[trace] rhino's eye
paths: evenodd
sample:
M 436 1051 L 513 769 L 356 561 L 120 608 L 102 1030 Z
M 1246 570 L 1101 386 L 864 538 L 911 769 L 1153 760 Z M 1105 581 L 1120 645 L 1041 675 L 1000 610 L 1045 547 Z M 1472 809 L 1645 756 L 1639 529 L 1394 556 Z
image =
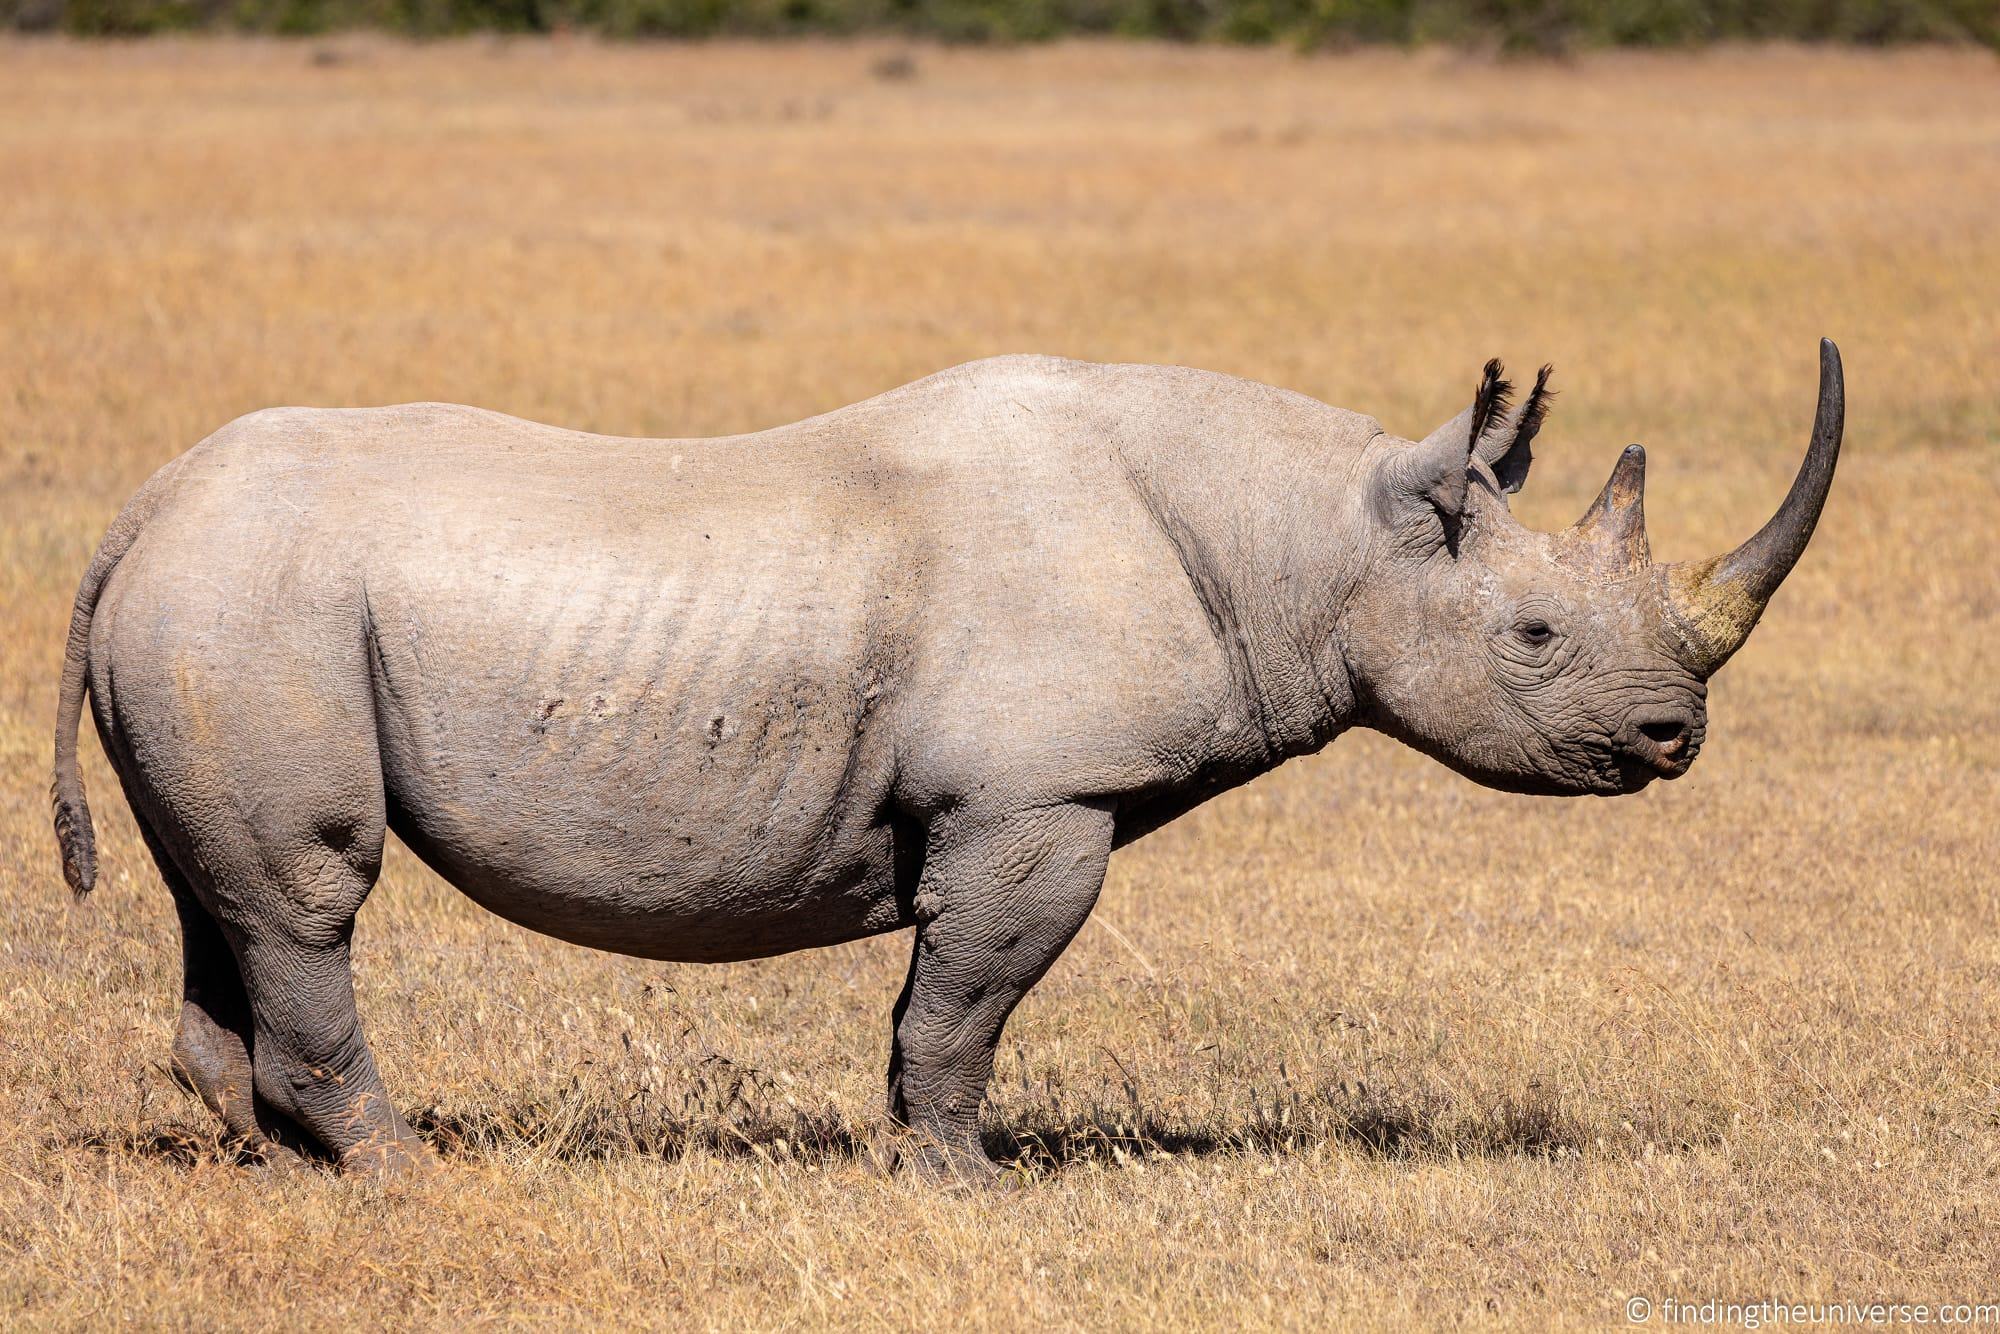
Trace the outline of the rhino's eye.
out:
M 1522 623 L 1517 629 L 1517 633 L 1524 643 L 1537 648 L 1546 645 L 1554 636 L 1553 628 L 1543 619 L 1531 619 Z

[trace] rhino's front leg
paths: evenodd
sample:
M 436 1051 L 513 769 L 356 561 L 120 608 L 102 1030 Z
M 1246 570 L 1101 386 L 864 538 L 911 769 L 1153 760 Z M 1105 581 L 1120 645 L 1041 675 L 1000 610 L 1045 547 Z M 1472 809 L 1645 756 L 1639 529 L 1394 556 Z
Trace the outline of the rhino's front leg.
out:
M 994 1170 L 980 1143 L 977 1125 L 1002 1027 L 1021 998 L 1047 971 L 1087 918 L 1099 894 L 1113 837 L 1111 812 L 1094 805 L 1065 804 L 984 814 L 963 808 L 938 818 L 928 833 L 924 868 L 916 898 L 917 932 L 909 976 L 895 1011 L 889 1086 L 889 1113 L 914 1133 L 915 1149 L 905 1159 L 927 1175 L 988 1175 Z

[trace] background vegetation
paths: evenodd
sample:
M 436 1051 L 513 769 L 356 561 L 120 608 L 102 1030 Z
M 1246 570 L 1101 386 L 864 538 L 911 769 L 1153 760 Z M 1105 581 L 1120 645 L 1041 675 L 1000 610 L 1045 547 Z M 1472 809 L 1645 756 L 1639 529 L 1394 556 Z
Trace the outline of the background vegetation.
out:
M 351 35 L 312 43 L 0 41 L 0 1186 L 0 1323 L 12 1328 L 775 1327 L 1117 1329 L 1621 1325 L 1626 1297 L 1991 1300 L 2000 1262 L 2000 691 L 1999 525 L 2000 83 L 1985 52 L 1741 50 L 1510 64 L 1380 50 L 1304 61 L 1270 51 L 1091 43 L 996 51 L 858 44 L 399 43 Z M 92 740 L 85 743 L 105 873 L 83 908 L 63 888 L 46 811 L 55 684 L 74 585 L 109 518 L 149 472 L 240 412 L 274 404 L 458 400 L 597 431 L 662 435 L 746 431 L 835 407 L 968 358 L 1012 350 L 1190 364 L 1267 379 L 1419 433 L 1461 408 L 1486 357 L 1555 365 L 1560 396 L 1517 512 L 1545 528 L 1579 515 L 1628 440 L 1649 445 L 1654 549 L 1666 560 L 1723 550 L 1770 514 L 1805 448 L 1820 334 L 1842 342 L 1850 392 L 1849 446 L 1819 536 L 1746 649 L 1714 682 L 1712 739 L 1689 777 L 1616 802 L 1492 794 L 1377 736 L 1354 734 L 1117 854 L 1097 916 L 1009 1027 L 987 1137 L 1029 1177 L 1015 1194 L 965 1199 L 876 1173 L 888 1015 L 907 961 L 908 934 L 738 966 L 672 966 L 596 954 L 509 927 L 393 848 L 356 938 L 361 1011 L 393 1096 L 445 1154 L 439 1178 L 394 1189 L 312 1173 L 269 1182 L 240 1169 L 162 1069 L 179 1000 L 175 916 Z
M 1253 43 L 1283 42 L 1307 48 L 1440 42 L 1539 52 L 1608 45 L 1684 46 L 1736 38 L 1879 43 L 1926 41 L 2000 42 L 2000 8 L 1990 0 L 0 0 L 0 26 L 88 35 L 135 35 L 193 28 L 301 35 L 364 27 L 424 36 L 481 31 L 529 33 L 581 30 L 617 37 L 777 36 L 892 32 L 955 41 L 1022 41 L 1086 34 Z

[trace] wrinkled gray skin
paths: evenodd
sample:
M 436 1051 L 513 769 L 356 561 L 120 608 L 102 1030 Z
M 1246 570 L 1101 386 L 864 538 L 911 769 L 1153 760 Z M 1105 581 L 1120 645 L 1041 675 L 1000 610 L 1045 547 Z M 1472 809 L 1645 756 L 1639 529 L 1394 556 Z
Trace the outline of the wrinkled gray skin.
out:
M 596 437 L 455 406 L 261 411 L 225 427 L 151 479 L 112 526 L 79 590 L 58 719 L 56 821 L 71 886 L 88 890 L 95 860 L 74 745 L 86 685 L 102 741 L 179 910 L 187 975 L 173 1067 L 254 1154 L 324 1153 L 360 1171 L 419 1167 L 429 1155 L 386 1095 L 354 1010 L 349 941 L 391 828 L 440 874 L 496 914 L 577 944 L 669 961 L 743 960 L 916 926 L 909 977 L 894 1011 L 888 1102 L 927 1171 L 986 1171 L 976 1126 L 1002 1024 L 1092 910 L 1111 849 L 1356 725 L 1382 729 L 1488 785 L 1540 793 L 1623 793 L 1686 770 L 1704 735 L 1704 679 L 1736 648 L 1812 531 L 1839 442 L 1839 364 L 1824 344 L 1820 430 L 1787 508 L 1737 553 L 1688 567 L 1646 561 L 1635 446 L 1579 527 L 1554 537 L 1521 529 L 1506 511 L 1547 401 L 1539 386 L 1516 410 L 1491 365 L 1473 408 L 1420 443 L 1291 392 L 1193 370 L 1012 357 L 966 365 L 834 413 L 746 437 L 672 441 Z

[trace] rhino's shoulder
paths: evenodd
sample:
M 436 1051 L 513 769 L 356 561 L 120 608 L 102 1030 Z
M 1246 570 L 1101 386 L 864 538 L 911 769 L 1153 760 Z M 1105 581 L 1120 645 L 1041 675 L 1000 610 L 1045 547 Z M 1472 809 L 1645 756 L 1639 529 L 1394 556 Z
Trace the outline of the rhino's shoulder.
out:
M 1038 354 L 1003 354 L 959 364 L 890 392 L 887 398 L 912 397 L 943 403 L 972 403 L 980 401 L 1045 401 L 1057 397 L 1072 396 L 1087 386 L 1094 372 L 1104 369 L 1094 363 Z

